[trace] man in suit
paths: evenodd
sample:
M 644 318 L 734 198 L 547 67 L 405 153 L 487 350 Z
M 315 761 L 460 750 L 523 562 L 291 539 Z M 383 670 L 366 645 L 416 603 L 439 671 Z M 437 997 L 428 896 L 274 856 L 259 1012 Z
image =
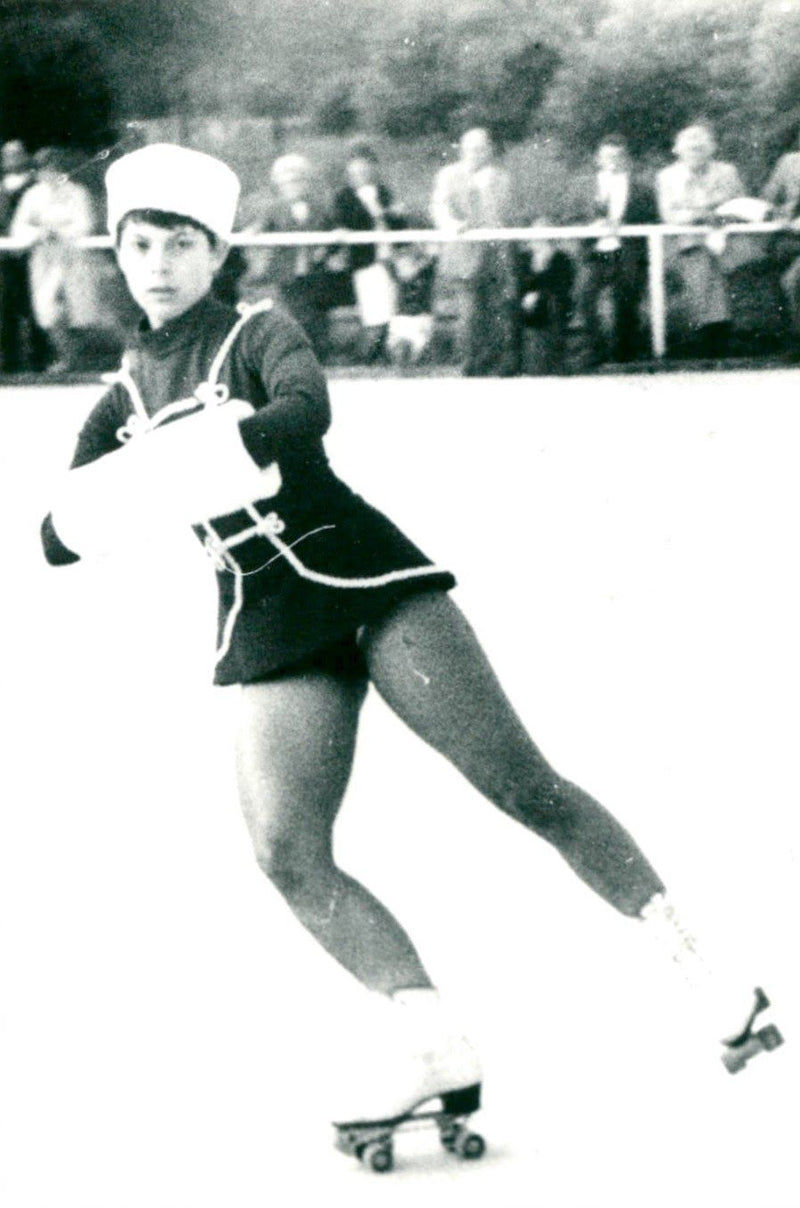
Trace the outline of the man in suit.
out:
M 457 319 L 457 342 L 462 361 L 462 371 L 466 376 L 507 375 L 518 372 L 516 279 L 513 248 L 506 242 L 492 243 L 449 242 L 442 245 L 437 280 L 454 299 Z M 436 176 L 431 203 L 431 212 L 436 228 L 455 233 L 480 228 L 497 228 L 511 224 L 513 204 L 511 175 L 496 159 L 496 148 L 488 129 L 477 127 L 465 132 L 459 142 L 459 160 L 442 168 Z
M 781 285 L 788 303 L 793 337 L 800 337 L 800 149 L 785 153 L 779 158 L 772 173 L 763 190 L 762 196 L 773 208 L 775 219 L 786 223 L 789 229 L 776 237 L 773 247 L 773 258 L 781 273 Z
M 595 364 L 611 359 L 617 362 L 628 362 L 635 358 L 641 347 L 640 305 L 647 281 L 647 244 L 645 239 L 619 237 L 617 230 L 621 225 L 652 224 L 658 220 L 654 191 L 634 175 L 626 143 L 620 135 L 608 135 L 601 141 L 596 154 L 596 170 L 590 204 L 585 207 L 583 218 L 594 222 L 603 229 L 602 237 L 590 244 L 584 254 L 584 278 L 580 296 L 580 309 L 586 333 L 590 360 Z M 611 325 L 608 334 L 604 329 L 599 304 L 602 296 L 607 293 L 611 303 Z

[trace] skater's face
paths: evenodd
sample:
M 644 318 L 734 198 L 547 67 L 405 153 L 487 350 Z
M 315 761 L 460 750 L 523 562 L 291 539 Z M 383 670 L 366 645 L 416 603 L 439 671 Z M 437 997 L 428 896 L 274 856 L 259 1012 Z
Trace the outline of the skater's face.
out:
M 134 301 L 141 307 L 153 330 L 182 314 L 205 296 L 209 291 L 227 250 L 223 244 L 212 244 L 205 232 L 190 224 L 167 228 L 131 218 L 124 224 L 119 241 L 117 256 L 120 267 Z

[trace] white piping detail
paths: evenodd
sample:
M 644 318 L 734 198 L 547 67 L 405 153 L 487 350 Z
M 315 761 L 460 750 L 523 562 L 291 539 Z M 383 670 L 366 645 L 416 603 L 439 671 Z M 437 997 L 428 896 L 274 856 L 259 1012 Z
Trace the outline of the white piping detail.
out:
M 436 565 L 400 569 L 369 577 L 344 578 L 315 571 L 305 565 L 294 553 L 292 547 L 320 532 L 335 528 L 335 525 L 323 525 L 302 535 L 288 545 L 278 535 L 285 531 L 285 522 L 274 510 L 262 516 L 252 503 L 243 508 L 254 524 L 227 538 L 221 538 L 208 520 L 199 525 L 205 532 L 204 547 L 218 571 L 226 570 L 234 576 L 234 601 L 227 616 L 215 661 L 216 666 L 228 655 L 232 641 L 234 629 L 244 604 L 244 577 L 260 572 L 281 556 L 304 579 L 325 586 L 349 589 L 377 588 L 395 582 L 449 573 Z M 120 370 L 106 376 L 106 382 L 117 382 L 127 390 L 135 411 L 117 432 L 118 439 L 123 443 L 136 435 L 150 431 L 173 416 L 195 410 L 199 406 L 206 407 L 228 402 L 229 390 L 226 384 L 218 382 L 219 374 L 240 332 L 251 317 L 269 310 L 274 306 L 270 298 L 251 305 L 239 304 L 240 317 L 228 333 L 213 360 L 206 381 L 199 383 L 192 398 L 175 401 L 164 406 L 152 418 L 147 414 L 142 397 L 131 374 L 128 360 L 124 356 Z M 230 550 L 258 536 L 268 541 L 278 553 L 256 570 L 245 572 Z
M 213 390 L 217 389 L 219 374 L 240 332 L 250 319 L 259 313 L 263 313 L 272 309 L 273 303 L 271 299 L 267 298 L 251 304 L 239 304 L 237 307 L 240 317 L 228 333 L 216 354 L 212 363 L 205 383 L 200 384 L 202 389 L 208 386 Z
M 227 617 L 222 637 L 215 661 L 215 667 L 228 655 L 232 639 L 234 627 L 242 608 L 244 596 L 243 587 L 243 577 L 241 571 L 233 571 L 234 577 L 234 602 Z
M 335 525 L 324 525 L 312 530 L 308 531 L 290 543 L 290 548 L 293 548 L 312 536 L 322 531 L 335 528 Z M 266 568 L 283 556 L 281 552 L 276 552 L 272 557 L 255 570 L 246 572 L 248 574 L 253 574 L 258 573 Z
M 329 575 L 311 570 L 294 554 L 290 546 L 281 541 L 277 534 L 267 531 L 262 534 L 279 552 L 302 578 L 326 586 L 341 588 L 360 589 L 376 588 L 395 582 L 431 575 L 449 573 L 434 565 L 401 569 L 375 576 L 359 578 L 345 578 Z
M 248 504 L 244 509 L 254 522 L 252 526 L 241 530 L 225 539 L 225 548 L 229 549 L 241 544 L 253 537 L 260 536 L 267 537 L 270 533 L 279 534 L 285 531 L 285 523 L 277 513 L 272 511 L 262 516 L 252 504 Z M 325 528 L 331 528 L 335 526 L 321 526 Z
M 205 407 L 223 404 L 229 400 L 230 392 L 227 385 L 218 381 L 221 370 L 240 332 L 250 319 L 273 308 L 273 300 L 266 298 L 252 304 L 240 303 L 237 307 L 240 316 L 227 334 L 214 357 L 206 380 L 198 384 L 192 398 L 172 402 L 159 409 L 152 417 L 148 415 L 142 397 L 132 376 L 128 356 L 124 353 L 119 371 L 104 375 L 104 380 L 110 384 L 119 383 L 127 390 L 136 412 L 117 431 L 116 436 L 123 444 L 133 437 L 151 431 L 169 418 L 197 409 L 198 404 Z
M 120 442 L 124 443 L 140 431 L 146 430 L 150 423 L 143 399 L 132 376 L 128 356 L 124 354 L 118 371 L 104 375 L 103 380 L 111 385 L 120 383 L 127 392 L 134 408 L 134 412 L 129 418 L 127 422 L 118 429 L 115 435 Z
M 194 397 L 178 400 L 172 402 L 159 409 L 150 420 L 149 425 L 150 429 L 154 429 L 173 416 L 196 410 L 202 401 L 195 396 Z
M 324 525 L 303 535 L 290 544 L 281 541 L 279 534 L 285 530 L 285 524 L 275 511 L 262 516 L 253 505 L 248 505 L 244 509 L 253 521 L 253 525 L 226 538 L 220 538 L 208 522 L 203 526 L 208 534 L 206 547 L 218 570 L 229 569 L 236 573 L 254 574 L 258 571 L 244 572 L 229 552 L 232 548 L 258 536 L 265 538 L 303 579 L 326 586 L 359 589 L 377 588 L 391 583 L 418 577 L 448 573 L 443 568 L 433 565 L 400 569 L 374 576 L 346 578 L 315 571 L 305 565 L 293 552 L 293 547 L 306 538 L 325 530 L 334 529 L 336 525 Z M 274 558 L 259 569 L 263 569 L 272 562 Z

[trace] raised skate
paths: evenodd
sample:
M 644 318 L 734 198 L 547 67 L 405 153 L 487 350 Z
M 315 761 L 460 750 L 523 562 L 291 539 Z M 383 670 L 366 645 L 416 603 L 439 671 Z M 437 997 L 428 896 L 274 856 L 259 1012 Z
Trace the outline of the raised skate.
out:
M 743 1028 L 739 1033 L 724 1040 L 722 1060 L 729 1073 L 736 1073 L 743 1069 L 752 1058 L 764 1052 L 771 1052 L 783 1043 L 783 1036 L 774 1024 L 767 1024 L 755 1030 L 758 1018 L 770 1005 L 769 999 L 761 988 L 756 988 L 753 1008 Z

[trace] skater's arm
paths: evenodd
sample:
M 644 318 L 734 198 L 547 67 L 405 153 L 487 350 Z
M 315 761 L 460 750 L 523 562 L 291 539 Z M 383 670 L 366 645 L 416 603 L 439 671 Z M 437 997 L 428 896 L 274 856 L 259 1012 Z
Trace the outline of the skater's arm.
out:
M 255 321 L 242 342 L 242 352 L 248 371 L 257 375 L 267 396 L 268 404 L 240 423 L 241 436 L 247 451 L 261 468 L 280 458 L 282 450 L 320 439 L 330 426 L 331 416 L 326 380 L 309 342 L 299 325 L 291 317 L 278 312 L 269 312 L 262 321 Z

